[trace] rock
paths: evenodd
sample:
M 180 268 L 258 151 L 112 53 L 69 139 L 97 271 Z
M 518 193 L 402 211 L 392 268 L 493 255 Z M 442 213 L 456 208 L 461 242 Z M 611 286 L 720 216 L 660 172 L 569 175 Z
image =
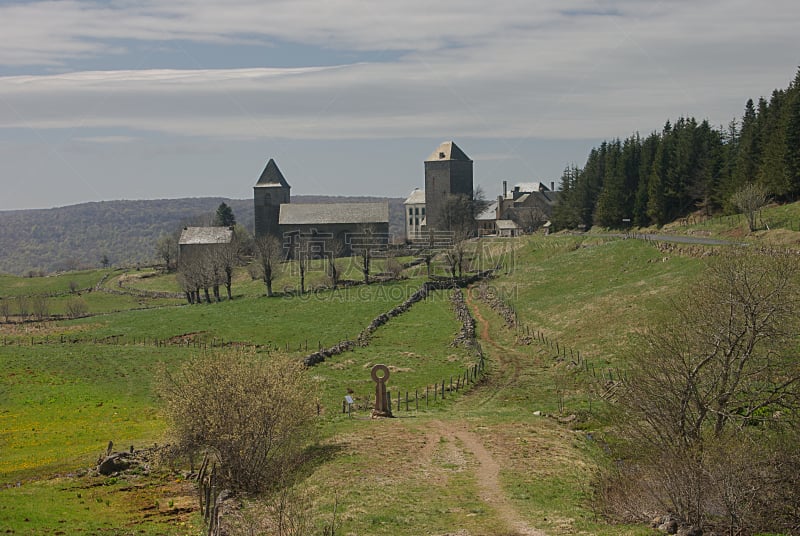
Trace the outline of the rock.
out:
M 131 465 L 126 453 L 115 453 L 104 458 L 102 462 L 98 465 L 98 472 L 103 475 L 108 476 L 121 471 L 128 469 Z
M 668 534 L 673 535 L 677 533 L 680 526 L 684 524 L 678 515 L 672 513 L 668 513 L 660 518 L 655 518 L 653 521 L 654 524 L 658 524 L 657 529 Z
M 703 534 L 702 530 L 697 527 L 693 525 L 685 524 L 681 524 L 678 528 L 676 535 L 679 536 L 702 536 Z

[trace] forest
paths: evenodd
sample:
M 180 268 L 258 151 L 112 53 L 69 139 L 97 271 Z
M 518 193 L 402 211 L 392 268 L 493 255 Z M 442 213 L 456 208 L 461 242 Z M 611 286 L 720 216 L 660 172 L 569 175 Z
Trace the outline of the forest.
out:
M 605 141 L 591 151 L 583 168 L 572 166 L 566 168 L 561 180 L 563 194 L 553 216 L 553 225 L 558 229 L 587 229 L 594 226 L 612 228 L 660 226 L 695 213 L 701 216 L 736 212 L 731 197 L 748 185 L 755 185 L 769 198 L 777 202 L 795 201 L 800 193 L 800 69 L 787 88 L 774 90 L 769 99 L 747 100 L 742 119 L 734 119 L 725 127 L 712 127 L 708 121 L 682 117 L 672 122 L 668 120 L 662 130 L 642 137 L 638 132 L 623 140 Z

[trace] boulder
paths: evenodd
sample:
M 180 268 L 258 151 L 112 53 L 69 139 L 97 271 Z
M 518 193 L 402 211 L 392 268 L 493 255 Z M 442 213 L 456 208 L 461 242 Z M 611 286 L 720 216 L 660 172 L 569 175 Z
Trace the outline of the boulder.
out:
M 98 472 L 103 475 L 108 476 L 126 470 L 132 465 L 128 458 L 128 454 L 123 452 L 119 453 L 115 453 L 105 457 L 98 466 Z

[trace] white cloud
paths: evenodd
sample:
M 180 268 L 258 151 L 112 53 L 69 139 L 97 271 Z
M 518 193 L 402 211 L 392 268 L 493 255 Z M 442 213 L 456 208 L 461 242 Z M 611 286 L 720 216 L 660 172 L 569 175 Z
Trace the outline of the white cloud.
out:
M 338 49 L 404 51 L 400 61 L 349 64 L 331 68 L 108 71 L 0 78 L 0 128 L 44 129 L 121 128 L 179 135 L 251 139 L 267 137 L 297 139 L 381 138 L 435 136 L 575 138 L 623 136 L 637 129 L 652 129 L 679 115 L 697 115 L 719 125 L 740 114 L 745 99 L 784 85 L 792 77 L 800 42 L 794 23 L 800 19 L 800 2 L 780 0 L 765 5 L 741 0 L 639 2 L 502 0 L 489 6 L 482 0 L 381 2 L 297 0 L 249 1 L 222 4 L 208 0 L 90 2 L 86 0 L 27 2 L 0 6 L 5 41 L 14 45 L 0 48 L 0 64 L 65 64 L 73 58 L 114 53 L 127 40 L 158 42 L 176 39 L 211 43 L 285 40 Z

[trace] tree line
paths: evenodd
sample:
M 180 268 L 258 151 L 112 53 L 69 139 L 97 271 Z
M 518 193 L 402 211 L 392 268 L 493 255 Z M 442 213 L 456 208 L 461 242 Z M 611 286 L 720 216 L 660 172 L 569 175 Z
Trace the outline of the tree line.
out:
M 661 131 L 642 137 L 638 132 L 623 140 L 605 141 L 590 151 L 584 167 L 568 166 L 561 177 L 562 190 L 561 199 L 553 214 L 553 225 L 559 229 L 589 228 L 593 226 L 611 227 L 663 225 L 696 211 L 709 215 L 716 212 L 730 213 L 739 210 L 734 195 L 749 186 L 755 186 L 767 196 L 777 201 L 794 201 L 800 193 L 800 69 L 788 88 L 774 90 L 770 99 L 748 100 L 741 120 L 733 119 L 726 128 L 713 128 L 706 119 L 700 122 L 693 118 L 680 118 L 673 123 L 668 120 Z

